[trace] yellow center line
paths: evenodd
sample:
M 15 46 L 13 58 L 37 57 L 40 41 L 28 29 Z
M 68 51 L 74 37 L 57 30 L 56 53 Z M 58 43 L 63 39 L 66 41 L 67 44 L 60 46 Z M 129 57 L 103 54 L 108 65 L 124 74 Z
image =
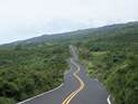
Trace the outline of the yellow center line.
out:
M 62 104 L 69 104 L 74 97 L 83 89 L 85 85 L 81 78 L 76 74 L 79 73 L 80 69 L 80 67 L 76 64 L 75 63 L 75 67 L 76 65 L 78 70 L 77 71 L 73 73 L 73 76 L 78 80 L 80 84 L 79 88 L 74 91 L 68 96 L 66 98 L 63 102 Z

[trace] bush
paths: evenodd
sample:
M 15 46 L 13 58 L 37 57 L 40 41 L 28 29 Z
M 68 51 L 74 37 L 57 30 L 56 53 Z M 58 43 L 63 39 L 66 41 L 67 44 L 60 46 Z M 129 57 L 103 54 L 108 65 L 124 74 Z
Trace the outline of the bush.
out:
M 15 104 L 15 101 L 12 99 L 11 99 L 4 97 L 0 97 L 0 104 Z

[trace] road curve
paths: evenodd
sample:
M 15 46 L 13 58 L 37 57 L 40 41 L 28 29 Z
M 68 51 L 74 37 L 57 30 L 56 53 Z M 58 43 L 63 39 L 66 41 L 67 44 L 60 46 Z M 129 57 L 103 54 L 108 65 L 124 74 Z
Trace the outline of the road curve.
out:
M 65 75 L 64 78 L 64 83 L 59 87 L 55 89 L 36 96 L 23 101 L 16 104 L 108 104 L 108 99 L 107 101 L 108 95 L 108 94 L 106 90 L 102 84 L 97 80 L 89 78 L 87 74 L 87 72 L 85 68 L 79 61 L 76 50 L 75 48 L 71 46 L 70 49 L 72 56 L 72 57 L 69 63 L 70 69 Z
M 78 72 L 79 74 L 80 68 L 77 64 L 75 64 L 78 70 L 77 71 L 73 73 L 74 77 L 77 79 L 80 84 L 79 88 L 74 91 L 64 100 L 62 104 L 70 104 L 71 101 L 75 96 L 76 95 L 82 90 L 83 90 L 83 89 L 85 86 L 84 82 L 82 80 L 77 74 Z M 72 63 L 74 62 L 72 61 L 71 59 Z

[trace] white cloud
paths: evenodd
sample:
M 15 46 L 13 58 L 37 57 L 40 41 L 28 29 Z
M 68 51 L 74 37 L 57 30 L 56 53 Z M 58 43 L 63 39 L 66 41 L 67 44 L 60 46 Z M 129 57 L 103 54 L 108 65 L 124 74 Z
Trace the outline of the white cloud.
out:
M 95 27 L 107 24 L 117 23 L 131 21 L 138 20 L 138 16 L 137 12 L 138 8 L 138 1 L 136 0 L 0 0 L 0 43 L 3 43 L 13 41 L 19 39 L 24 39 L 45 33 L 53 33 L 66 31 L 73 30 L 81 28 Z

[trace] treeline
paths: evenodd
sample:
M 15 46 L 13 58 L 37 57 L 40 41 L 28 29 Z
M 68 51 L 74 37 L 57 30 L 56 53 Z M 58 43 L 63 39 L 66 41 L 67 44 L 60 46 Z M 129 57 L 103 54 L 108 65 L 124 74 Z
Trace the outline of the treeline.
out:
M 112 97 L 112 103 L 115 104 L 137 104 L 138 95 L 137 91 L 138 91 L 137 87 L 138 83 L 138 69 L 137 71 L 138 66 L 137 61 L 138 63 L 138 53 L 137 55 L 138 49 L 138 26 L 136 25 L 132 26 L 130 26 L 126 28 L 123 28 L 119 30 L 114 29 L 114 33 L 106 34 L 109 33 L 105 31 L 105 34 L 103 31 L 104 37 L 98 36 L 100 37 L 94 40 L 89 38 L 90 39 L 85 40 L 85 42 L 81 44 L 77 44 L 78 48 L 80 52 L 80 56 L 81 60 L 85 63 L 88 68 L 88 71 L 91 77 L 96 78 L 98 78 L 105 85 L 107 89 L 110 93 Z
M 18 45 L 14 47 L 10 48 L 1 48 L 0 51 L 0 104 L 13 104 L 17 102 L 21 101 L 27 98 L 41 93 L 47 91 L 60 85 L 63 81 L 63 75 L 68 66 L 66 60 L 69 56 L 68 49 L 68 47 L 63 44 L 40 44 L 38 45 L 34 45 L 26 47 L 27 46 Z

